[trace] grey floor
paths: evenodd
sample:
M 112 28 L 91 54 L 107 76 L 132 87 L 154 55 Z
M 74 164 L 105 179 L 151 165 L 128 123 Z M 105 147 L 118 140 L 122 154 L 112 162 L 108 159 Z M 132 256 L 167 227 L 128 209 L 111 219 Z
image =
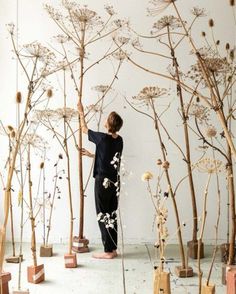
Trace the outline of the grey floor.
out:
M 63 245 L 54 245 L 54 256 L 50 258 L 39 258 L 39 264 L 44 262 L 46 279 L 43 283 L 36 285 L 27 283 L 27 277 L 26 270 L 27 266 L 32 265 L 30 249 L 30 244 L 24 244 L 24 261 L 22 265 L 22 289 L 29 289 L 31 294 L 50 294 L 54 293 L 61 294 L 68 294 L 72 293 L 85 294 L 123 294 L 122 269 L 122 259 L 119 257 L 113 260 L 97 260 L 92 258 L 92 253 L 102 249 L 98 246 L 91 246 L 91 252 L 77 255 L 78 267 L 74 269 L 65 269 L 63 256 L 66 251 L 67 247 Z M 149 244 L 140 244 L 138 245 L 125 245 L 125 270 L 126 294 L 152 294 L 153 276 L 153 264 L 155 260 L 155 252 L 153 246 Z M 172 293 L 177 294 L 191 293 L 192 294 L 198 294 L 198 278 L 196 274 L 193 278 L 181 279 L 177 278 L 174 274 L 174 267 L 179 264 L 178 249 L 177 245 L 169 245 L 167 251 L 168 262 L 167 268 L 171 273 L 171 281 Z M 212 282 L 216 284 L 216 294 L 222 294 L 226 293 L 226 287 L 221 285 L 221 264 L 218 256 L 212 274 Z M 5 264 L 4 270 L 12 273 L 12 279 L 9 285 L 11 291 L 17 287 L 18 271 L 18 265 L 14 264 Z M 204 277 L 208 271 L 212 248 L 209 246 L 205 246 L 206 257 L 201 261 Z M 197 273 L 197 266 L 196 261 L 190 260 L 190 265 Z M 10 246 L 7 246 L 6 256 L 10 254 Z

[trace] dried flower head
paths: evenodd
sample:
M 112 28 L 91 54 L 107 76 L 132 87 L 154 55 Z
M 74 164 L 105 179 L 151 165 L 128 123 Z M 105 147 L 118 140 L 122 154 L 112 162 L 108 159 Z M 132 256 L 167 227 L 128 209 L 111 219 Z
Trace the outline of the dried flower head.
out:
M 152 5 L 151 6 L 150 8 L 147 8 L 148 15 L 151 16 L 155 16 L 157 15 L 166 9 L 172 2 L 176 1 L 177 0 L 152 0 L 148 2 Z
M 121 61 L 125 60 L 128 56 L 128 53 L 127 52 L 120 49 L 118 50 L 112 54 L 113 57 L 118 60 Z
M 14 23 L 10 23 L 6 25 L 8 31 L 12 36 L 14 34 L 15 28 L 15 24 Z
M 157 165 L 162 165 L 162 160 L 160 159 L 157 160 Z
M 85 109 L 86 109 L 86 113 L 96 113 L 101 112 L 101 108 L 99 104 L 90 104 L 92 105 L 88 105 Z
M 59 159 L 63 159 L 63 155 L 61 154 L 58 155 Z
M 227 42 L 225 47 L 227 51 L 228 50 L 230 49 L 230 44 L 228 43 Z
M 63 44 L 69 41 L 70 39 L 68 36 L 61 34 L 58 35 L 53 37 L 58 43 Z
M 205 131 L 205 133 L 207 137 L 212 138 L 216 136 L 217 132 L 216 128 L 213 126 L 208 126 Z
M 138 95 L 133 97 L 133 99 L 143 102 L 147 105 L 148 105 L 153 102 L 152 101 L 152 100 L 166 95 L 167 93 L 167 89 L 163 88 L 160 88 L 156 86 L 149 86 L 145 87 L 140 91 Z
M 31 145 L 34 149 L 45 150 L 43 149 L 48 148 L 48 143 L 40 136 L 35 133 L 27 133 L 23 138 L 22 142 L 23 146 Z
M 212 19 L 210 19 L 208 23 L 210 27 L 213 27 L 214 25 L 214 20 Z
M 22 96 L 21 92 L 18 91 L 16 94 L 16 103 L 18 103 L 18 104 L 22 102 Z
M 117 28 L 120 28 L 129 26 L 129 20 L 125 19 L 118 19 L 114 20 L 112 24 Z
M 201 34 L 203 36 L 201 37 L 206 37 L 206 34 L 203 30 Z
M 182 23 L 181 23 L 180 19 L 172 15 L 168 15 L 170 16 L 163 16 L 161 19 L 154 23 L 153 27 L 153 31 L 152 29 L 151 33 L 154 34 L 160 31 L 165 28 L 172 30 L 182 27 Z
M 206 107 L 198 103 L 193 103 L 190 108 L 189 114 L 190 116 L 194 116 L 199 122 L 200 124 L 205 123 L 209 120 L 209 109 Z
M 98 92 L 104 93 L 108 91 L 110 88 L 108 85 L 98 85 L 92 88 L 92 89 Z
M 194 7 L 193 8 L 191 11 L 192 14 L 197 17 L 201 17 L 206 16 L 206 10 L 204 8 Z
M 35 113 L 36 119 L 40 121 L 44 121 L 46 123 L 49 121 L 61 121 L 59 120 L 73 121 L 71 120 L 77 121 L 78 119 L 78 111 L 74 109 L 67 107 L 65 108 L 59 108 L 54 110 L 50 109 L 40 110 L 36 110 Z
M 40 61 L 48 65 L 54 64 L 55 60 L 55 54 L 50 50 L 46 47 L 37 42 L 32 42 L 34 43 L 27 44 L 23 46 L 24 50 L 25 51 L 29 58 L 36 58 Z
M 230 0 L 229 3 L 230 1 L 230 6 L 235 6 L 235 0 Z
M 112 16 L 116 13 L 115 12 L 113 6 L 109 5 L 105 5 L 104 8 L 109 15 Z
M 148 181 L 152 179 L 153 178 L 153 174 L 150 172 L 145 172 L 144 174 L 143 172 L 142 178 L 141 176 L 142 181 Z
M 7 128 L 8 131 L 10 132 L 14 131 L 14 128 L 10 125 L 8 125 Z
M 167 169 L 165 170 L 169 169 L 170 163 L 168 161 L 164 161 L 162 164 L 163 169 Z
M 47 92 L 47 97 L 50 98 L 53 96 L 53 92 L 52 89 L 48 89 Z
M 193 166 L 196 167 L 201 172 L 210 174 L 217 173 L 222 171 L 222 165 L 223 165 L 222 161 L 217 160 L 210 158 L 204 158 L 200 160 Z
M 44 167 L 44 162 L 41 162 L 40 165 L 40 169 L 43 169 Z

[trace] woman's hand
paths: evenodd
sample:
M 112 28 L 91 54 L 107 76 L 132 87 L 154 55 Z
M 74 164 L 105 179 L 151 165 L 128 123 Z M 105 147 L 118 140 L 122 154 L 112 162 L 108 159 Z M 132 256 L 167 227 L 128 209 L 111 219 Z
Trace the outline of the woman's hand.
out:
M 93 158 L 95 157 L 94 154 L 90 153 L 89 151 L 84 148 L 82 148 L 81 151 L 82 156 L 87 156 Z

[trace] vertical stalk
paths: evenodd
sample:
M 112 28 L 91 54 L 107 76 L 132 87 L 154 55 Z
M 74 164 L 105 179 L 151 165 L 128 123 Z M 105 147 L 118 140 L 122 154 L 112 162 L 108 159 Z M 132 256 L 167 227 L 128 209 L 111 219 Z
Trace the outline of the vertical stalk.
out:
M 207 201 L 208 192 L 210 180 L 211 178 L 211 172 L 208 176 L 208 177 L 205 189 L 204 196 L 203 204 L 202 219 L 200 231 L 200 235 L 198 239 L 198 267 L 199 285 L 199 294 L 201 294 L 202 283 L 202 279 L 203 273 L 201 269 L 201 260 L 200 256 L 201 252 L 201 245 L 203 237 L 204 230 L 206 221 L 207 209 L 206 207 Z
M 46 215 L 45 198 L 45 164 L 46 152 L 46 148 L 44 151 L 45 153 L 44 152 L 44 157 L 43 174 L 43 244 L 45 247 L 46 243 Z
M 29 201 L 29 208 L 30 210 L 29 215 L 30 213 L 31 231 L 32 234 L 31 239 L 31 249 L 33 258 L 33 262 L 34 266 L 37 266 L 36 246 L 36 242 L 35 227 L 35 220 L 33 211 L 32 186 L 31 167 L 31 159 L 30 148 L 30 144 L 28 144 L 28 148 L 27 152 L 28 158 L 28 175 Z
M 165 173 L 166 178 L 169 188 L 169 190 L 171 197 L 173 203 L 176 220 L 177 226 L 177 233 L 178 237 L 180 254 L 181 258 L 182 266 L 183 269 L 186 269 L 186 264 L 184 248 L 183 244 L 181 227 L 178 210 L 177 205 L 175 198 L 175 196 L 173 190 L 172 185 L 169 174 L 168 169 L 165 169 L 164 173 Z M 154 104 L 152 98 L 151 100 L 151 106 L 154 114 L 155 128 L 157 132 L 161 148 L 162 154 L 164 161 L 166 161 L 167 160 L 166 155 L 166 151 L 164 143 L 162 139 L 158 122 L 157 115 Z

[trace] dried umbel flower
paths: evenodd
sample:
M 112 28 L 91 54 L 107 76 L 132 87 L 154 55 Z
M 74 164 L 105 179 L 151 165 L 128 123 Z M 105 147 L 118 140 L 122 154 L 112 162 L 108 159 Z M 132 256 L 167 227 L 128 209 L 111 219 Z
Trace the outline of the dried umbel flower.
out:
M 216 136 L 217 132 L 214 126 L 210 126 L 206 128 L 205 133 L 207 137 L 212 138 Z
M 164 10 L 172 3 L 177 0 L 152 0 L 149 2 L 152 6 L 149 8 L 147 8 L 148 15 L 151 16 L 155 16 L 162 12 Z
M 24 137 L 22 141 L 23 146 L 31 145 L 34 149 L 43 150 L 45 150 L 46 147 L 48 147 L 48 143 L 40 136 L 35 133 L 27 133 Z
M 41 162 L 40 165 L 40 169 L 43 169 L 44 167 L 44 162 Z
M 109 15 L 112 16 L 116 13 L 115 12 L 113 6 L 109 5 L 105 5 L 104 8 Z
M 48 89 L 47 92 L 47 97 L 50 98 L 53 96 L 53 92 L 52 89 Z
M 160 159 L 157 160 L 157 165 L 162 165 L 162 160 Z
M 86 113 L 97 113 L 101 111 L 101 106 L 98 104 L 90 104 L 92 105 L 88 105 L 86 108 Z
M 143 172 L 142 178 L 141 176 L 142 181 L 148 181 L 152 179 L 153 178 L 153 174 L 150 172 L 145 172 L 144 174 Z
M 148 86 L 146 87 L 145 87 L 140 91 L 138 95 L 133 97 L 133 99 L 138 100 L 143 102 L 147 105 L 151 103 L 153 99 L 161 97 L 167 94 L 167 89 L 163 88 L 160 88 L 156 86 Z
M 199 122 L 200 123 L 206 123 L 209 119 L 209 109 L 206 107 L 198 103 L 193 103 L 190 108 L 189 114 L 190 116 L 194 116 Z
M 69 41 L 71 39 L 69 37 L 61 34 L 60 34 L 56 36 L 54 36 L 54 38 L 58 43 L 63 44 Z
M 165 16 L 161 18 L 161 19 L 154 23 L 153 28 L 154 30 L 151 31 L 152 34 L 154 34 L 160 31 L 165 28 L 167 28 L 171 30 L 176 29 L 182 27 L 182 23 L 181 23 L 180 19 L 172 15 L 168 15 L 170 16 Z
M 122 61 L 128 57 L 128 56 L 127 52 L 124 51 L 120 49 L 119 50 L 113 53 L 112 56 L 116 59 L 120 61 Z
M 201 17 L 206 16 L 206 12 L 204 8 L 194 7 L 191 11 L 192 14 L 197 17 Z
M 165 170 L 169 169 L 170 163 L 168 161 L 164 161 L 162 164 L 163 169 L 167 169 Z
M 210 19 L 208 23 L 210 27 L 214 27 L 214 20 L 212 19 Z
M 109 86 L 107 85 L 98 85 L 92 88 L 92 89 L 98 92 L 104 93 L 108 91 L 109 90 Z
M 119 36 L 115 38 L 116 42 L 122 45 L 127 44 L 129 42 L 130 38 L 122 36 Z
M 223 163 L 221 161 L 209 158 L 204 158 L 200 160 L 193 166 L 196 167 L 201 172 L 207 173 L 210 174 L 217 173 L 222 171 L 222 167 Z
M 22 101 L 22 97 L 21 92 L 18 91 L 16 94 L 16 103 L 20 104 Z
M 118 28 L 127 27 L 129 24 L 129 20 L 125 19 L 117 19 L 113 21 L 113 25 Z
M 34 43 L 27 44 L 23 46 L 23 47 L 26 52 L 26 54 L 29 54 L 28 58 L 36 58 L 47 65 L 48 66 L 55 63 L 55 54 L 50 50 L 48 48 L 37 42 L 32 42 Z

